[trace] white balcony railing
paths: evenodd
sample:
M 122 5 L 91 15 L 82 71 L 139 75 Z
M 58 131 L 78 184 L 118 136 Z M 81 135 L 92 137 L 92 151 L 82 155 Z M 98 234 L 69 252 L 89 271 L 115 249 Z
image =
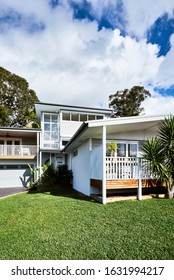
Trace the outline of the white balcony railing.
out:
M 37 152 L 37 146 L 31 145 L 0 145 L 0 156 L 36 156 Z
M 142 171 L 141 176 L 142 179 L 146 178 L 146 179 L 150 178 L 150 169 L 146 163 L 144 159 L 140 159 L 136 157 L 106 157 L 106 178 L 107 180 L 132 179 L 138 179 L 138 174 L 140 169 L 140 167 Z

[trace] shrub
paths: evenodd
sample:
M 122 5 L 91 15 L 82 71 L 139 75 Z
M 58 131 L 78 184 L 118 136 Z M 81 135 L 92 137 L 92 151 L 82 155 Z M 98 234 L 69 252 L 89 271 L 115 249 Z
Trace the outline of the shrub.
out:
M 70 170 L 68 170 L 67 165 L 60 165 L 59 167 L 58 165 L 56 172 L 55 170 L 56 178 L 57 183 L 61 184 L 65 184 L 69 183 L 67 184 L 71 183 L 73 176 L 72 171 Z
M 52 186 L 56 183 L 56 179 L 55 170 L 52 164 L 48 163 L 47 163 L 42 167 L 43 173 L 40 178 L 39 183 L 44 186 L 47 187 Z

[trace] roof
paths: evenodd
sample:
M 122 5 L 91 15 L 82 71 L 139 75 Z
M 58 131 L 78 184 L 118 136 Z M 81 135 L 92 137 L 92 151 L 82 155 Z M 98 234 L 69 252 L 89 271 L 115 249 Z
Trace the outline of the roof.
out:
M 63 152 L 68 152 L 77 147 L 83 142 L 88 139 L 93 138 L 102 138 L 102 130 L 103 126 L 106 126 L 107 134 L 121 133 L 142 130 L 153 129 L 153 128 L 158 126 L 159 122 L 167 117 L 168 116 L 146 116 L 142 116 L 130 117 L 114 118 L 91 121 L 83 123 L 80 127 L 72 137 L 63 150 Z
M 112 111 L 111 109 L 96 108 L 88 107 L 79 106 L 69 105 L 56 104 L 48 103 L 37 102 L 35 103 L 36 113 L 39 118 L 41 114 L 41 112 L 48 112 L 57 113 L 64 110 L 73 111 L 84 112 L 88 113 L 93 113 L 104 114 L 111 115 Z

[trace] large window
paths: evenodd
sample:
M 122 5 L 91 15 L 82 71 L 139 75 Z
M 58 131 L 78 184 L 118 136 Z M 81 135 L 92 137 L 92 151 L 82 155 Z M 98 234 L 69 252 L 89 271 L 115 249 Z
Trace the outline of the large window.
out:
M 138 142 L 130 141 L 112 141 L 113 143 L 115 142 L 116 147 L 117 145 L 117 149 L 114 148 L 114 156 L 121 157 L 137 157 L 138 151 Z M 107 151 L 107 156 L 110 156 L 111 154 L 111 148 L 108 148 Z
M 46 148 L 56 149 L 58 148 L 59 140 L 59 132 L 58 115 L 56 114 L 44 114 L 44 118 L 43 137 L 43 146 Z

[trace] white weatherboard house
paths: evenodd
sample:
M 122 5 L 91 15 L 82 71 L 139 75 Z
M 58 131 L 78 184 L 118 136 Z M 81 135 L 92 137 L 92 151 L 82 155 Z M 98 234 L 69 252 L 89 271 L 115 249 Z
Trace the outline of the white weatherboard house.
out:
M 96 194 L 100 194 L 102 198 L 102 202 L 106 204 L 106 197 L 107 193 L 121 189 L 135 188 L 139 190 L 139 198 L 141 198 L 141 188 L 145 183 L 145 179 L 150 179 L 149 169 L 145 172 L 141 170 L 142 162 L 141 146 L 144 141 L 156 135 L 158 125 L 160 121 L 164 119 L 164 116 L 143 116 L 123 118 L 110 118 L 112 111 L 108 109 L 93 108 L 55 104 L 43 103 L 35 103 L 36 113 L 41 124 L 41 129 L 13 128 L 0 128 L 0 187 L 15 187 L 28 186 L 29 182 L 29 173 L 28 164 L 41 167 L 48 159 L 55 167 L 62 164 L 67 164 L 69 169 L 73 170 L 73 188 L 88 196 Z M 111 141 L 116 143 L 118 148 L 112 156 L 108 153 L 107 146 Z

